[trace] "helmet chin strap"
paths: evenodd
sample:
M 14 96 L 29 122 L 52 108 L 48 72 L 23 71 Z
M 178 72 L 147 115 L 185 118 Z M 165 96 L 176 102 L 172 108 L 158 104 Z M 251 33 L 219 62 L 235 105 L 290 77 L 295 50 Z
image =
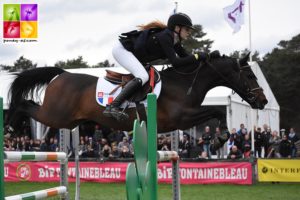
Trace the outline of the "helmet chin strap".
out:
M 183 27 L 179 26 L 180 30 L 179 28 L 179 32 L 176 32 L 174 29 L 174 31 L 178 36 L 180 44 L 182 40 L 182 39 L 180 35 L 181 35 L 182 28 Z

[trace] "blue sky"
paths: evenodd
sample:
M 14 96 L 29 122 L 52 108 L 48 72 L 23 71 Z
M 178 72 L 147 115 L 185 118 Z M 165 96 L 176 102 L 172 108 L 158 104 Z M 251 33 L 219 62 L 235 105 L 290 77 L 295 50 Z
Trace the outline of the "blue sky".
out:
M 95 64 L 106 59 L 115 62 L 111 55 L 111 48 L 120 33 L 134 29 L 136 25 L 146 23 L 152 20 L 157 19 L 166 22 L 171 12 L 174 8 L 174 1 L 170 0 L 145 0 L 141 1 L 133 0 L 87 0 L 83 1 L 77 0 L 25 0 L 17 1 L 1 0 L 1 8 L 3 3 L 39 3 L 39 37 L 37 43 L 15 44 L 4 44 L 0 40 L 0 64 L 12 64 L 16 59 L 22 55 L 36 62 L 39 66 L 52 65 L 57 61 L 75 58 L 80 55 L 91 65 Z M 251 0 L 252 47 L 263 55 L 273 49 L 278 44 L 280 40 L 289 40 L 294 36 L 300 33 L 300 28 L 298 20 L 300 17 L 300 1 L 296 0 Z M 234 3 L 234 0 L 178 0 L 178 11 L 186 13 L 192 17 L 194 24 L 201 24 L 207 34 L 206 38 L 213 40 L 214 42 L 212 50 L 217 49 L 223 53 L 228 54 L 236 50 L 242 50 L 249 47 L 248 4 L 248 0 L 246 0 L 246 7 L 245 24 L 238 33 L 232 35 L 232 30 L 223 17 L 223 8 Z M 1 23 L 0 28 L 0 32 L 2 36 L 3 25 Z M 2 8 L 1 11 L 1 20 L 2 18 Z

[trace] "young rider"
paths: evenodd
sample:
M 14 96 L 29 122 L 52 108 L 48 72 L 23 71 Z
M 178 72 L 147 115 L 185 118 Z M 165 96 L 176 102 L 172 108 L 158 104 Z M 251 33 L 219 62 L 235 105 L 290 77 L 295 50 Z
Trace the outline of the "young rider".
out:
M 186 40 L 194 28 L 191 20 L 189 16 L 183 13 L 176 13 L 169 17 L 167 26 L 157 20 L 146 25 L 139 26 L 141 30 L 148 30 L 148 32 L 142 31 L 145 33 L 134 31 L 122 34 L 123 35 L 113 48 L 112 52 L 113 56 L 118 63 L 125 68 L 136 77 L 127 83 L 120 93 L 111 104 L 107 106 L 103 114 L 108 117 L 113 117 L 119 120 L 128 118 L 127 114 L 120 110 L 120 105 L 137 90 L 145 84 L 149 79 L 148 74 L 143 65 L 144 64 L 159 59 L 168 59 L 171 64 L 175 67 L 196 63 L 207 60 L 209 55 L 205 53 L 188 54 L 182 46 L 180 41 Z M 140 36 L 136 36 L 138 32 Z

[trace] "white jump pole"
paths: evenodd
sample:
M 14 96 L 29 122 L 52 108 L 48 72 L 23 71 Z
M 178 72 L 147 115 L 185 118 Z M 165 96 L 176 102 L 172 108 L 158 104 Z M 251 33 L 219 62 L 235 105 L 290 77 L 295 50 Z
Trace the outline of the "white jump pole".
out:
M 73 148 L 75 155 L 75 162 L 76 180 L 76 187 L 75 196 L 75 200 L 79 200 L 80 198 L 80 183 L 79 162 L 79 156 L 78 152 L 79 148 L 79 129 L 77 126 L 72 132 L 72 140 Z
M 180 179 L 179 162 L 179 158 L 177 161 L 173 160 L 172 161 L 172 184 L 173 196 L 173 200 L 181 200 L 180 185 Z M 175 131 L 174 130 L 171 134 L 171 150 L 177 152 L 178 152 L 179 140 L 179 130 Z
M 65 186 L 67 189 L 67 191 L 62 197 L 63 200 L 69 200 L 68 183 L 68 163 L 67 159 L 65 160 L 60 162 L 60 185 Z M 59 140 L 60 138 L 59 147 L 60 152 L 65 152 L 66 155 L 68 155 L 68 149 L 67 145 L 71 144 L 70 143 L 70 130 L 66 129 L 59 129 L 60 133 Z

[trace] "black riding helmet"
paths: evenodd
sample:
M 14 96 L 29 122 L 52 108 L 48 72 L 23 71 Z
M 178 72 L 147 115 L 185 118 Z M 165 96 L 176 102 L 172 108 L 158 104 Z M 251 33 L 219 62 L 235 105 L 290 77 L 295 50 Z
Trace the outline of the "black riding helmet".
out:
M 193 26 L 191 18 L 187 15 L 183 13 L 177 13 L 175 14 L 174 14 L 169 17 L 167 25 L 170 30 L 174 31 L 176 25 L 180 26 L 184 26 L 194 30 L 195 28 Z

